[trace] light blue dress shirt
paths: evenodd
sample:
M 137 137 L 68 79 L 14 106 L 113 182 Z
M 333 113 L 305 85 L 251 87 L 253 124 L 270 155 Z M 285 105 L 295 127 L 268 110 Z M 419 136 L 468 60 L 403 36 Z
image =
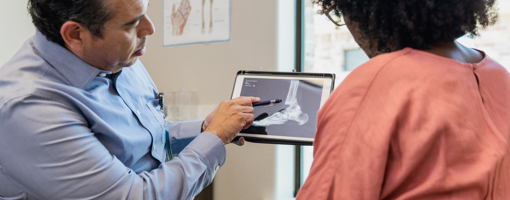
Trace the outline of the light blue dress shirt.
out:
M 106 71 L 102 71 L 88 64 L 58 44 L 48 41 L 38 30 L 36 35 L 27 41 L 12 59 L 0 69 L 0 199 L 134 199 L 190 199 L 212 182 L 213 177 L 226 160 L 226 151 L 222 141 L 212 133 L 200 133 L 202 121 L 182 122 L 166 122 L 159 108 L 156 87 L 140 61 L 116 74 Z M 174 154 L 180 155 L 165 163 L 165 128 L 169 131 L 170 145 Z

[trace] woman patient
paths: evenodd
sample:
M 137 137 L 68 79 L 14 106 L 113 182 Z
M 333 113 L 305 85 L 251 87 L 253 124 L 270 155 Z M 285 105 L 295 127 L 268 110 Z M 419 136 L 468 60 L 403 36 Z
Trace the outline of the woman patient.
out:
M 510 159 L 507 142 L 510 136 L 510 76 L 506 69 L 481 50 L 468 48 L 456 42 L 456 38 L 466 35 L 476 36 L 479 30 L 494 24 L 497 16 L 493 0 L 315 0 L 338 27 L 344 23 L 360 46 L 371 60 L 354 70 L 334 92 L 319 113 L 314 149 L 314 160 L 309 177 L 296 198 L 301 200 L 348 199 L 510 199 Z

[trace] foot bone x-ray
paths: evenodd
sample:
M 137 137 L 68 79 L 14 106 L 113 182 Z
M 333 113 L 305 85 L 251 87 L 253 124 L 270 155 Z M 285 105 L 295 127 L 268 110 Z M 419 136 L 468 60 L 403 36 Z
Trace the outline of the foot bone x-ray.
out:
M 299 80 L 292 80 L 290 86 L 285 104 L 287 107 L 259 121 L 254 121 L 252 126 L 266 126 L 278 124 L 283 124 L 288 121 L 291 120 L 298 122 L 299 126 L 304 124 L 309 120 L 308 114 L 301 112 L 301 108 L 298 104 L 297 99 L 297 93 L 299 85 Z

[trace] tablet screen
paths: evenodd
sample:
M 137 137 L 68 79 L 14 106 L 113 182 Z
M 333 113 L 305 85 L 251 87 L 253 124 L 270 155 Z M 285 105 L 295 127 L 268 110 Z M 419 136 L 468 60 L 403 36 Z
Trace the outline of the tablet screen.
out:
M 316 132 L 317 112 L 326 101 L 332 91 L 333 79 L 334 76 L 313 77 L 309 74 L 304 75 L 300 73 L 296 73 L 281 75 L 277 73 L 266 74 L 262 73 L 257 75 L 249 74 L 239 74 L 236 79 L 232 99 L 241 96 L 250 96 L 259 97 L 261 101 L 274 100 L 281 100 L 281 102 L 276 104 L 271 104 L 267 106 L 254 106 L 254 113 L 255 119 L 253 125 L 247 129 L 241 131 L 239 135 L 246 138 L 251 137 L 262 139 L 286 141 L 292 143 L 292 141 L 312 142 Z

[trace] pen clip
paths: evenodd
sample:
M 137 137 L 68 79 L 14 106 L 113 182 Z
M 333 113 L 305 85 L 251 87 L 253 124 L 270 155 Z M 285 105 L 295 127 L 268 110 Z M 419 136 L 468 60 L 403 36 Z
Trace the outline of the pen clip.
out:
M 161 112 L 165 115 L 164 108 L 164 93 L 159 93 L 158 96 L 158 104 L 160 108 L 159 108 Z

